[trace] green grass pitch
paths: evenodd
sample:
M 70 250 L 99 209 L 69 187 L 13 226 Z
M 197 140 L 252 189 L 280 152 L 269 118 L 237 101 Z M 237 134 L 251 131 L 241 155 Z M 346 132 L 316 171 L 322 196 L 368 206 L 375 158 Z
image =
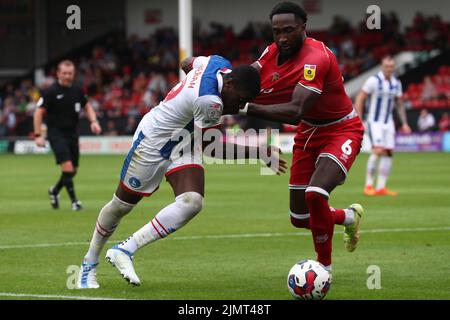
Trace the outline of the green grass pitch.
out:
M 287 272 L 298 260 L 315 257 L 311 238 L 307 231 L 291 227 L 288 216 L 288 176 L 259 176 L 259 165 L 206 165 L 206 196 L 204 210 L 185 227 L 166 239 L 152 244 L 138 252 L 135 259 L 135 266 L 143 284 L 138 288 L 130 287 L 104 259 L 104 250 L 98 272 L 101 288 L 97 290 L 69 290 L 66 284 L 72 280 L 66 270 L 71 265 L 79 265 L 87 249 L 99 209 L 110 200 L 118 182 L 123 156 L 83 156 L 79 173 L 75 180 L 77 193 L 86 208 L 81 212 L 72 212 L 65 189 L 61 196 L 61 207 L 58 211 L 51 210 L 47 197 L 47 188 L 55 182 L 59 173 L 52 156 L 24 156 L 2 155 L 0 161 L 0 299 L 27 299 L 28 295 L 73 296 L 137 299 L 292 299 L 286 287 Z M 337 226 L 333 244 L 333 283 L 326 299 L 450 299 L 450 154 L 437 153 L 433 154 L 396 154 L 389 186 L 400 193 L 396 198 L 362 196 L 362 192 L 367 154 L 360 155 L 352 169 L 345 185 L 337 188 L 332 194 L 331 205 L 335 207 L 345 207 L 354 202 L 362 203 L 366 211 L 362 225 L 363 234 L 360 245 L 354 253 L 346 253 L 342 241 L 342 227 Z M 165 181 L 157 193 L 141 202 L 122 222 L 108 246 L 127 237 L 147 222 L 163 207 L 173 201 L 172 192 Z M 377 265 L 381 272 L 381 289 L 367 289 L 368 266 Z

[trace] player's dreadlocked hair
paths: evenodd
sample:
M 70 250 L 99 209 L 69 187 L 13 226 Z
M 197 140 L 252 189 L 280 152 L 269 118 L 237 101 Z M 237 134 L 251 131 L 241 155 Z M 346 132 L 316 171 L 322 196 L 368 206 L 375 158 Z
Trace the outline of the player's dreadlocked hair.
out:
M 243 65 L 233 68 L 231 75 L 233 82 L 234 86 L 243 90 L 249 93 L 252 97 L 250 101 L 254 99 L 260 92 L 260 76 L 258 71 L 253 67 L 249 65 Z
M 305 24 L 307 21 L 307 14 L 302 7 L 295 3 L 289 1 L 285 1 L 277 4 L 272 10 L 270 14 L 270 20 L 272 20 L 273 16 L 277 14 L 280 14 L 291 13 L 295 15 L 295 17 L 301 19 Z

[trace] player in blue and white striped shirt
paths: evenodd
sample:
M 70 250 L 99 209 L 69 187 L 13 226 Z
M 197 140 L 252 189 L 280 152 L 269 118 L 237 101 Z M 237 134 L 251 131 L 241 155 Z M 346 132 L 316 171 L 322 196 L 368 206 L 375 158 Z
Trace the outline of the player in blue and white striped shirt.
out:
M 394 196 L 398 194 L 386 188 L 386 182 L 389 176 L 392 165 L 392 158 L 395 145 L 395 125 L 393 115 L 393 109 L 397 110 L 401 124 L 401 131 L 409 134 L 411 130 L 407 122 L 406 113 L 403 105 L 402 96 L 402 86 L 400 80 L 393 75 L 395 67 L 395 61 L 391 56 L 387 56 L 382 59 L 381 70 L 375 75 L 367 79 L 356 99 L 355 107 L 361 118 L 365 107 L 367 108 L 366 127 L 372 147 L 372 153 L 368 160 L 367 169 L 366 182 L 364 192 L 367 195 L 389 195 Z M 376 188 L 374 188 L 374 183 L 376 175 L 378 175 Z

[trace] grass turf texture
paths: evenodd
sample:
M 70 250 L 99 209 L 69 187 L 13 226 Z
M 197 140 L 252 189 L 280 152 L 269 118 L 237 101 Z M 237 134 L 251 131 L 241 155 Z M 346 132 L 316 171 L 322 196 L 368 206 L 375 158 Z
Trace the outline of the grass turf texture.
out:
M 51 156 L 24 156 L 2 155 L 0 159 L 0 280 L 0 292 L 103 297 L 134 299 L 292 299 L 286 287 L 287 272 L 293 264 L 302 259 L 315 257 L 311 238 L 307 230 L 292 228 L 288 215 L 288 176 L 260 176 L 258 165 L 211 165 L 206 167 L 206 197 L 204 210 L 185 227 L 167 239 L 151 244 L 136 254 L 135 268 L 143 283 L 138 289 L 128 286 L 115 269 L 105 261 L 103 250 L 98 273 L 101 288 L 97 290 L 71 290 L 66 287 L 68 276 L 66 270 L 69 265 L 79 265 L 87 249 L 99 209 L 110 200 L 118 182 L 123 156 L 82 156 L 79 173 L 75 180 L 76 192 L 86 208 L 80 212 L 72 212 L 65 189 L 61 194 L 59 210 L 51 210 L 46 191 L 57 179 L 59 172 Z M 366 212 L 362 225 L 364 232 L 360 245 L 354 253 L 346 253 L 342 241 L 342 227 L 337 225 L 333 246 L 333 283 L 326 299 L 450 299 L 450 276 L 450 154 L 396 154 L 389 186 L 400 193 L 398 197 L 364 197 L 362 193 L 367 155 L 361 155 L 352 169 L 345 185 L 337 188 L 332 194 L 331 205 L 335 207 L 345 207 L 354 202 L 362 203 Z M 151 197 L 142 201 L 122 222 L 113 237 L 114 242 L 124 239 L 150 220 L 159 210 L 173 200 L 172 192 L 167 183 L 163 182 L 159 191 Z M 369 290 L 365 284 L 368 278 L 367 269 L 372 264 L 381 268 L 381 290 Z M 19 247 L 37 244 L 62 244 L 50 247 Z M 407 231 L 412 228 L 438 228 L 430 231 Z M 19 299 L 0 295 L 0 299 Z M 392 228 L 399 232 L 386 232 Z

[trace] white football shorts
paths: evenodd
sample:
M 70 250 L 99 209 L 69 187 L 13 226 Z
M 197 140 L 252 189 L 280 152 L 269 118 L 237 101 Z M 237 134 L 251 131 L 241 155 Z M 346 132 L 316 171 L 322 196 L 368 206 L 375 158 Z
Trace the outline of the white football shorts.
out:
M 199 152 L 190 153 L 186 155 L 166 158 L 162 156 L 160 151 L 154 148 L 149 144 L 150 140 L 141 131 L 137 131 L 134 137 L 132 146 L 124 162 L 121 173 L 120 182 L 122 188 L 131 193 L 143 196 L 149 196 L 157 190 L 164 176 L 167 177 L 171 174 L 185 168 L 197 167 L 203 170 L 201 155 Z
M 387 150 L 393 150 L 395 147 L 395 127 L 393 122 L 385 124 L 384 123 L 368 122 L 367 125 L 367 131 L 372 147 L 380 147 Z

